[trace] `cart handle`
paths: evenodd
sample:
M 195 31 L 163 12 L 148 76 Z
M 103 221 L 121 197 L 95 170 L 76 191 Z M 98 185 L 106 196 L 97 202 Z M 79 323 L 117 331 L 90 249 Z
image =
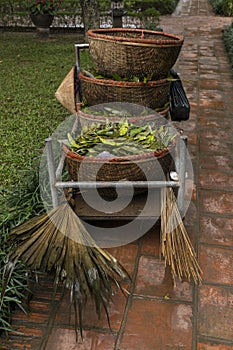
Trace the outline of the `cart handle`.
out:
M 89 48 L 89 44 L 88 43 L 85 43 L 81 44 L 76 44 L 74 45 L 75 49 L 76 63 L 77 73 L 79 73 L 80 69 L 80 50 L 83 49 L 87 49 Z

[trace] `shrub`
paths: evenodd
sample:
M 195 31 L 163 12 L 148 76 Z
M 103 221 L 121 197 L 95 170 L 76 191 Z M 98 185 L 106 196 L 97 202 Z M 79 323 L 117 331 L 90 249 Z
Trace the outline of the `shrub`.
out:
M 211 2 L 211 4 L 215 13 L 220 15 L 227 16 L 232 16 L 233 14 L 233 1 L 231 0 L 210 0 Z
M 228 16 L 233 16 L 233 1 L 231 0 L 224 0 L 222 4 L 222 9 L 223 15 Z
M 0 227 L 0 293 L 0 333 L 3 332 L 7 333 L 10 331 L 14 331 L 10 323 L 12 311 L 17 305 L 22 311 L 26 312 L 22 304 L 22 302 L 29 291 L 28 282 L 29 278 L 27 269 L 23 262 L 18 261 L 15 265 L 8 261 L 8 253 L 10 246 L 9 236 L 12 228 L 23 222 L 30 217 L 43 211 L 43 208 L 39 193 L 39 187 L 38 174 L 31 169 L 25 173 L 24 182 L 13 190 L 1 190 L 1 196 Z
M 223 35 L 223 39 L 226 49 L 231 64 L 232 70 L 233 72 L 233 23 L 231 26 L 224 30 Z

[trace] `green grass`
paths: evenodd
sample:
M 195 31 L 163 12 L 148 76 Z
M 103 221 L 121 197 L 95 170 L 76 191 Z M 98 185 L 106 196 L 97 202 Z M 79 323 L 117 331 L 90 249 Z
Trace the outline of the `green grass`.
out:
M 44 147 L 44 140 L 70 114 L 56 99 L 54 95 L 59 85 L 75 63 L 74 44 L 78 42 L 83 42 L 83 38 L 76 35 L 51 35 L 49 39 L 42 41 L 36 34 L 10 33 L 1 33 L 0 48 L 0 107 L 1 139 L 0 149 L 1 153 L 0 174 L 0 278 L 0 332 L 12 330 L 10 322 L 12 307 L 20 306 L 26 292 L 28 283 L 26 273 L 26 267 L 19 261 L 13 271 L 9 273 L 6 269 L 7 253 L 9 246 L 9 236 L 11 229 L 29 218 L 38 214 L 44 209 L 40 198 L 38 174 L 41 151 Z M 81 56 L 85 62 L 89 58 L 85 53 Z
M 23 175 L 21 172 L 29 166 L 33 158 L 40 156 L 41 150 L 44 146 L 44 139 L 70 114 L 56 99 L 54 95 L 58 87 L 75 62 L 74 48 L 74 44 L 78 42 L 83 41 L 82 37 L 66 35 L 55 35 L 44 41 L 40 40 L 36 34 L 4 33 L 1 34 L 0 49 L 0 107 L 1 141 L 0 187 L 8 187 L 17 184 Z

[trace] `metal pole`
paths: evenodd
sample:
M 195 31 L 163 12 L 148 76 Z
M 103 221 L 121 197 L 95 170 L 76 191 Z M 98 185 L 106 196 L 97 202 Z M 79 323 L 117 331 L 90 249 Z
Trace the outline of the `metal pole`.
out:
M 59 203 L 58 196 L 57 188 L 55 186 L 56 178 L 54 160 L 52 146 L 52 140 L 50 137 L 45 139 L 46 146 L 46 153 L 48 169 L 50 186 L 52 201 L 53 208 L 57 207 Z
M 127 188 L 130 186 L 132 186 L 136 188 L 152 188 L 171 187 L 179 187 L 179 182 L 177 181 L 121 181 L 117 182 L 105 181 L 101 181 L 97 182 L 93 181 L 84 182 L 86 181 L 75 182 L 71 181 L 63 182 L 59 181 L 55 183 L 55 187 L 60 188 L 75 188 L 86 189 L 101 188 L 108 187 Z
M 85 43 L 81 44 L 75 44 L 75 50 L 76 62 L 77 72 L 81 71 L 80 70 L 80 51 L 81 49 L 85 49 L 89 48 L 89 44 Z
M 75 50 L 76 62 L 76 72 L 77 80 L 75 86 L 75 103 L 77 107 L 78 105 L 78 104 L 82 103 L 81 85 L 80 81 L 78 78 L 78 76 L 81 70 L 80 63 L 80 51 L 81 49 L 85 49 L 89 48 L 89 44 L 85 43 L 83 44 L 75 44 L 74 46 Z
M 58 166 L 55 173 L 55 178 L 60 180 L 61 178 L 62 172 L 64 167 L 65 157 L 65 153 L 62 153 Z
M 184 207 L 185 187 L 185 178 L 186 170 L 187 150 L 187 136 L 183 135 L 180 139 L 180 149 L 179 170 L 178 168 L 179 173 L 179 177 L 180 189 L 179 187 L 177 202 L 179 210 L 181 214 L 184 212 Z

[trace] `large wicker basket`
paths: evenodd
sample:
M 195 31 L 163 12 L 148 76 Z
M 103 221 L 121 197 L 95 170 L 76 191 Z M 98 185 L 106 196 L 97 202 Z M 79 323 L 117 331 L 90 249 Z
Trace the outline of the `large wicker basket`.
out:
M 102 103 L 111 102 L 126 102 L 133 103 L 145 106 L 149 108 L 154 109 L 161 108 L 168 103 L 169 99 L 170 81 L 167 79 L 163 79 L 156 81 L 151 81 L 146 83 L 140 82 L 117 81 L 108 79 L 101 79 L 91 78 L 86 76 L 80 72 L 79 77 L 81 83 L 82 95 L 83 98 L 87 104 L 87 105 L 91 106 Z
M 92 59 L 98 70 L 105 76 L 110 76 L 114 73 L 118 74 L 123 77 L 135 76 L 144 77 L 151 74 L 154 80 L 165 78 L 175 63 L 179 55 L 183 42 L 183 37 L 167 33 L 141 29 L 119 28 L 108 28 L 106 29 L 100 29 L 88 30 L 87 35 Z
M 80 156 L 70 150 L 67 146 L 63 145 L 63 149 L 66 155 L 66 163 L 70 180 L 76 181 L 80 180 L 80 177 L 86 181 L 118 181 L 122 180 L 126 181 L 134 181 L 163 180 L 165 175 L 171 170 L 173 157 L 172 156 L 175 150 L 175 143 L 171 148 L 161 151 L 148 153 L 143 155 L 133 156 L 111 159 L 110 160 L 106 159 Z M 104 188 L 99 191 L 102 196 L 115 198 L 117 195 L 115 188 Z M 136 189 L 135 194 L 143 193 L 145 189 Z M 84 162 L 82 167 L 80 168 L 82 162 Z

